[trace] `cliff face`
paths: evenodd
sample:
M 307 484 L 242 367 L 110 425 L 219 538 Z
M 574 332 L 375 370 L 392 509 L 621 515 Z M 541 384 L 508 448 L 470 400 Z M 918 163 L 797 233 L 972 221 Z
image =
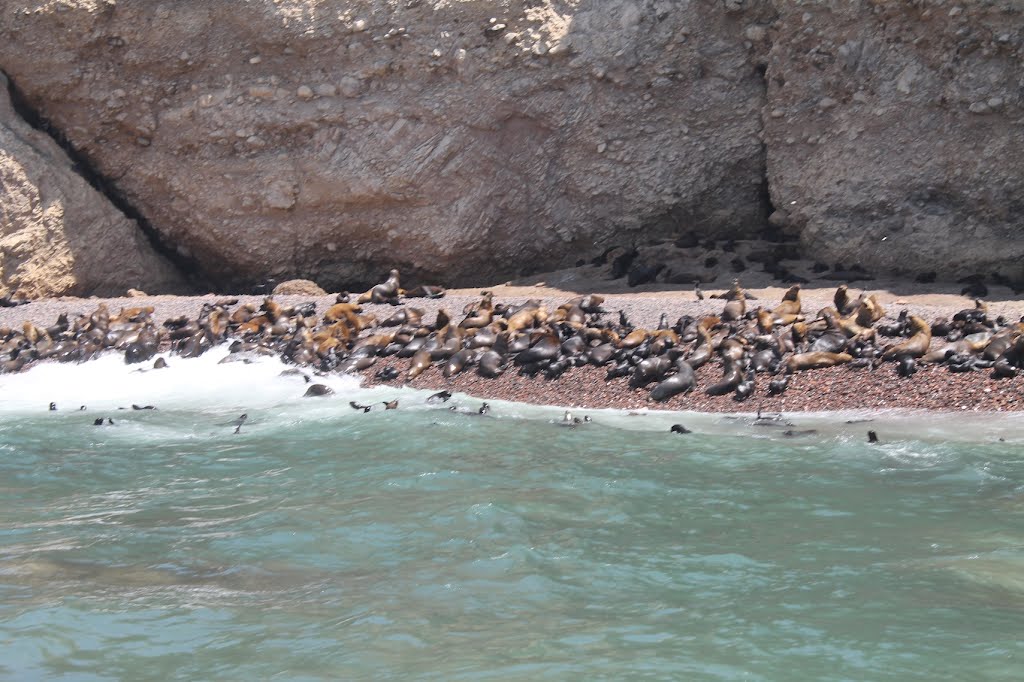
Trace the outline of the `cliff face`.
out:
M 977 272 L 1024 281 L 1024 75 L 1024 3 L 984 1 L 852 2 L 833 0 L 813 3 L 780 2 L 769 63 L 764 133 L 768 151 L 768 177 L 775 205 L 789 214 L 789 231 L 799 235 L 808 253 L 827 261 L 859 262 L 878 271 L 913 273 L 934 272 L 954 277 Z
M 0 292 L 9 293 L 20 290 L 32 297 L 77 294 L 122 295 L 129 287 L 157 291 L 175 291 L 183 289 L 184 283 L 174 268 L 155 253 L 135 222 L 120 212 L 73 170 L 72 162 L 49 136 L 31 128 L 17 115 L 8 97 L 6 80 L 0 75 L 0 255 Z
M 185 3 L 100 0 L 10 2 L 0 12 L 0 64 L 38 110 L 173 248 L 179 267 L 194 268 L 220 289 L 244 286 L 267 277 L 307 277 L 327 287 L 377 278 L 386 267 L 449 283 L 476 283 L 576 262 L 611 246 L 694 232 L 706 237 L 756 237 L 772 224 L 800 239 L 811 256 L 874 268 L 955 275 L 984 268 L 1022 277 L 1020 214 L 1020 113 L 1021 17 L 1014 3 L 773 2 L 766 0 L 542 0 L 491 2 L 293 0 Z

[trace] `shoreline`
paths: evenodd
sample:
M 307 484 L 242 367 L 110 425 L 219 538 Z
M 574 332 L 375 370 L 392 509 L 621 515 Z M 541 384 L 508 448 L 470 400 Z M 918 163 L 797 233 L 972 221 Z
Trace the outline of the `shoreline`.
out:
M 994 379 L 986 369 L 953 374 L 945 365 L 921 365 L 911 378 L 899 377 L 895 362 L 885 362 L 874 368 L 829 367 L 793 373 L 783 395 L 767 396 L 768 377 L 759 378 L 753 395 L 739 403 L 731 395 L 709 396 L 704 390 L 723 376 L 719 358 L 696 370 L 696 389 L 660 403 L 649 398 L 650 387 L 632 389 L 626 376 L 605 381 L 606 368 L 587 365 L 572 367 L 556 379 L 520 376 L 512 364 L 497 378 L 482 378 L 472 368 L 447 379 L 442 374 L 443 361 L 437 360 L 418 377 L 405 381 L 409 358 L 379 357 L 369 368 L 354 374 L 364 386 L 458 391 L 475 397 L 573 409 L 607 409 L 725 413 L 796 413 L 845 411 L 914 410 L 957 413 L 1003 413 L 1024 411 L 1024 372 L 1012 378 Z M 14 308 L 0 309 L 0 327 L 19 328 L 23 319 L 39 326 L 51 325 L 60 313 L 88 315 L 104 302 L 113 314 L 123 307 L 153 306 L 152 322 L 159 328 L 165 319 L 184 314 L 193 320 L 204 304 L 237 298 L 232 310 L 245 303 L 260 304 L 264 296 L 208 296 L 170 296 L 94 299 L 47 299 Z M 683 315 L 697 317 L 722 314 L 723 299 L 698 300 L 691 290 L 606 294 L 603 319 L 611 319 L 622 309 L 635 326 L 653 329 L 664 312 L 671 322 Z M 974 305 L 967 297 L 932 299 L 925 295 L 898 296 L 884 291 L 878 293 L 888 315 L 881 322 L 894 320 L 903 308 L 931 322 L 935 317 L 948 316 Z M 463 306 L 480 301 L 480 290 L 455 290 L 440 299 L 402 299 L 401 306 L 365 304 L 362 309 L 381 320 L 408 305 L 424 310 L 423 320 L 431 320 L 442 307 L 450 313 L 454 323 L 461 319 Z M 516 304 L 535 297 L 551 311 L 577 293 L 548 287 L 492 287 L 495 302 Z M 809 318 L 831 302 L 834 286 L 802 289 L 803 308 Z M 287 307 L 314 302 L 318 318 L 334 302 L 335 296 L 274 296 L 274 300 Z M 1024 301 L 1002 301 L 990 304 L 990 316 L 1003 315 L 1013 323 L 1024 314 Z M 749 308 L 778 306 L 780 288 L 750 289 L 757 298 L 748 302 Z M 383 381 L 375 375 L 385 368 L 395 368 L 401 376 Z M 363 332 L 362 337 L 387 330 L 380 326 Z M 315 381 L 314 367 L 300 368 Z M 707 294 L 721 291 L 708 287 Z

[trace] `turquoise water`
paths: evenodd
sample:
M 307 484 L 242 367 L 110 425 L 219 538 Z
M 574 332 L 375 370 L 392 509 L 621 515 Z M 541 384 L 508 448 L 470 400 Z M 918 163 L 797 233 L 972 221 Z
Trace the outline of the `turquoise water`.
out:
M 113 362 L 35 370 L 0 382 L 0 678 L 14 680 L 53 679 L 596 679 L 791 680 L 1024 679 L 1024 423 L 1017 417 L 883 415 L 870 424 L 845 424 L 846 416 L 791 417 L 796 426 L 816 433 L 786 438 L 784 428 L 752 426 L 750 418 L 593 412 L 594 422 L 570 429 L 556 424 L 560 411 L 496 403 L 491 415 L 458 414 L 424 404 L 422 392 L 359 389 L 351 380 L 333 379 L 336 396 L 301 400 L 302 379 L 279 377 L 276 363 L 232 367 L 200 359 L 161 376 L 134 374 Z M 399 411 L 356 413 L 346 403 L 398 396 Z M 117 411 L 133 402 L 158 404 L 158 411 Z M 682 437 L 667 430 L 679 420 L 696 432 Z M 237 436 L 232 422 L 241 411 L 250 417 Z M 882 445 L 867 445 L 866 428 L 878 430 Z M 92 426 L 100 414 L 114 418 L 114 426 Z M 47 413 L 45 397 L 55 397 L 61 410 Z M 480 401 L 455 398 L 469 412 Z

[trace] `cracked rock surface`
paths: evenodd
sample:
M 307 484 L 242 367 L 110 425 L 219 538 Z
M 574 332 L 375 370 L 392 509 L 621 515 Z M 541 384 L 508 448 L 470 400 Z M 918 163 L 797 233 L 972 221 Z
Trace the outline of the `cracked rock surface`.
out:
M 158 291 L 183 291 L 183 281 L 174 268 L 156 254 L 134 221 L 130 220 L 72 169 L 72 162 L 49 136 L 30 127 L 15 112 L 8 97 L 6 80 L 0 74 L 0 294 L 21 290 L 31 298 L 61 295 L 122 295 L 130 288 Z

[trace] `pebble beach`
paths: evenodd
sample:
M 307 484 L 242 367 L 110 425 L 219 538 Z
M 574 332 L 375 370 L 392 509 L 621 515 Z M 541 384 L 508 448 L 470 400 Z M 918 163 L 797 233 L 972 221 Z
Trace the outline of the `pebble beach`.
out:
M 496 379 L 485 378 L 470 370 L 447 379 L 438 362 L 408 383 L 404 377 L 410 360 L 384 356 L 361 374 L 364 385 L 409 386 L 416 389 L 461 391 L 481 400 L 495 399 L 587 409 L 608 408 L 719 412 L 803 412 L 808 411 L 914 409 L 957 412 L 972 411 L 999 412 L 1024 410 L 1024 377 L 995 379 L 986 371 L 955 373 L 940 365 L 922 365 L 913 377 L 899 377 L 894 363 L 884 363 L 874 368 L 833 367 L 795 373 L 784 395 L 768 396 L 766 379 L 745 402 L 736 402 L 731 395 L 709 396 L 704 389 L 721 378 L 721 366 L 713 362 L 697 370 L 697 389 L 660 403 L 651 400 L 648 389 L 630 389 L 627 377 L 605 380 L 606 368 L 587 366 L 573 368 L 557 379 L 521 376 L 513 366 Z M 12 308 L 0 309 L 0 327 L 18 327 L 26 320 L 40 326 L 52 324 L 59 314 L 87 314 L 104 302 L 112 312 L 131 307 L 152 306 L 157 322 L 181 315 L 196 317 L 204 304 L 237 299 L 237 305 L 262 302 L 263 296 L 209 296 L 158 296 L 123 298 L 73 298 L 47 299 Z M 655 328 L 663 312 L 671 322 L 684 315 L 696 317 L 720 314 L 724 301 L 709 297 L 722 291 L 709 286 L 703 301 L 691 290 L 668 289 L 606 294 L 604 306 L 607 317 L 623 311 L 635 327 Z M 894 319 L 902 309 L 930 321 L 973 306 L 973 300 L 950 293 L 898 295 L 885 290 L 872 289 L 886 308 L 886 319 Z M 515 305 L 534 298 L 551 310 L 582 291 L 533 284 L 491 287 L 496 301 Z M 425 310 L 424 319 L 431 319 L 442 308 L 458 318 L 464 306 L 480 299 L 480 290 L 452 290 L 442 299 L 407 299 L 401 303 Z M 832 304 L 833 286 L 810 286 L 802 290 L 803 310 L 812 318 L 815 311 Z M 1024 315 L 1024 302 L 1007 298 L 989 303 L 989 315 L 1015 321 Z M 749 308 L 777 306 L 785 288 L 767 287 L 746 289 L 757 298 L 748 302 Z M 335 295 L 316 297 L 290 295 L 273 297 L 284 307 L 313 301 L 320 314 L 334 303 Z M 365 304 L 363 309 L 383 320 L 398 308 L 388 305 Z M 374 375 L 386 367 L 395 367 L 402 376 L 385 382 Z M 305 368 L 312 377 L 316 370 Z

